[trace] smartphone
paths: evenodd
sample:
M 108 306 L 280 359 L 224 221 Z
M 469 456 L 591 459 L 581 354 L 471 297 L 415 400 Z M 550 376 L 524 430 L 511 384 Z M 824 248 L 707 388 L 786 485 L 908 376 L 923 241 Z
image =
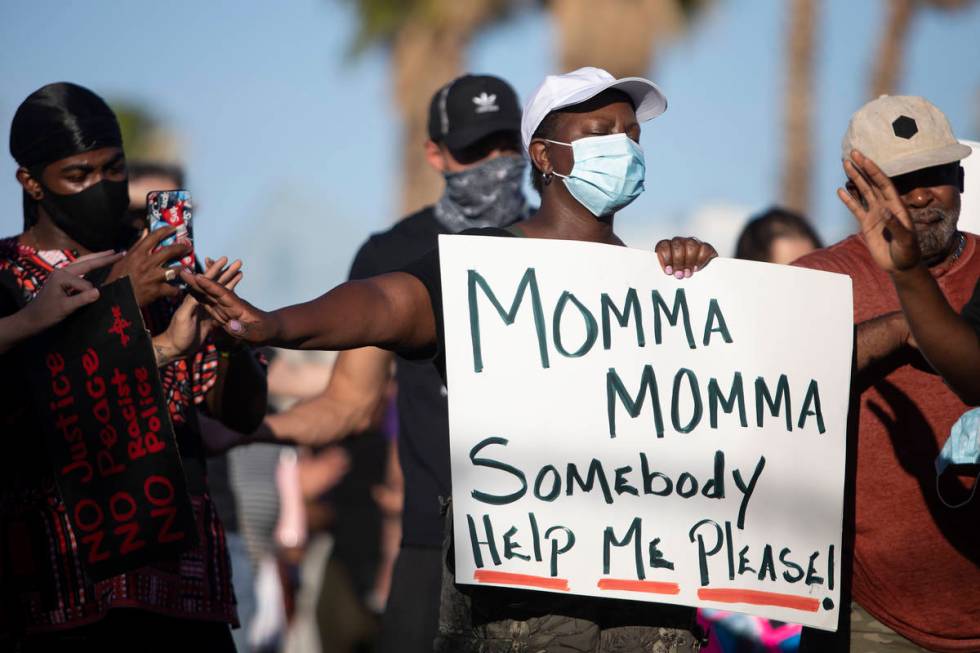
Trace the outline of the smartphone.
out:
M 152 191 L 147 194 L 147 222 L 151 231 L 173 226 L 177 227 L 176 233 L 162 241 L 157 249 L 181 242 L 187 243 L 193 247 L 192 214 L 192 205 L 190 193 L 185 190 L 176 190 Z M 195 265 L 195 257 L 192 249 L 188 254 L 178 260 L 168 262 L 167 266 L 173 268 L 184 268 L 193 272 Z

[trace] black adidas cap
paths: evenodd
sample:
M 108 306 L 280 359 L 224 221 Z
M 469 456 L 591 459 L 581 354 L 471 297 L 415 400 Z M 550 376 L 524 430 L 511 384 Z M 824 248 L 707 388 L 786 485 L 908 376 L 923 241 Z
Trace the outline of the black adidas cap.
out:
M 520 133 L 521 112 L 515 91 L 502 79 L 490 76 L 465 75 L 450 82 L 437 91 L 430 104 L 428 129 L 430 139 L 439 143 L 443 143 L 452 150 L 462 149 L 495 132 L 510 131 Z

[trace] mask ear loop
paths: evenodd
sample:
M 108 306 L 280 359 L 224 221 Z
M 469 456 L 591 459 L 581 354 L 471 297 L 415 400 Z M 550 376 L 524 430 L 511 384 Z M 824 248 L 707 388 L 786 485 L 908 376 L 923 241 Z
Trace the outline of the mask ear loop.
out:
M 939 488 L 939 478 L 942 474 L 936 474 L 936 489 L 937 495 L 942 503 L 948 508 L 953 509 L 957 509 L 962 507 L 971 502 L 976 492 L 978 483 L 980 483 L 980 474 L 978 474 L 974 481 L 973 487 L 968 498 L 957 504 L 950 504 L 943 498 Z
M 546 184 L 551 182 L 547 178 L 552 175 L 564 179 L 568 179 L 570 175 L 564 175 L 553 170 L 545 176 L 547 181 L 546 180 Z M 540 139 L 542 140 L 551 143 L 565 146 L 569 147 L 573 147 L 572 143 L 563 142 L 545 138 Z M 573 165 L 574 168 L 574 162 Z

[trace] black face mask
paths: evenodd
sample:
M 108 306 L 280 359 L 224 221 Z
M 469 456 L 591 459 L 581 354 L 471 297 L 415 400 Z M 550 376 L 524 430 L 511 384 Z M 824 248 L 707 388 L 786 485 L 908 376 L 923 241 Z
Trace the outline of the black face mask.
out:
M 39 202 L 56 225 L 73 240 L 91 251 L 102 251 L 126 245 L 127 231 L 131 231 L 126 221 L 126 211 L 129 202 L 128 185 L 126 181 L 117 182 L 104 180 L 78 193 L 64 195 L 55 193 L 43 185 L 44 196 Z

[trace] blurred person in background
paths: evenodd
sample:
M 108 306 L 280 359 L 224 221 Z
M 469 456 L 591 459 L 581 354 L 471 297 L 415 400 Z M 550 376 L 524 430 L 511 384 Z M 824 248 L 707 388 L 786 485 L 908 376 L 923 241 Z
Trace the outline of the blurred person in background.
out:
M 212 456 L 226 455 L 229 460 L 229 476 L 250 574 L 254 576 L 253 597 L 255 608 L 250 624 L 244 622 L 240 634 L 245 641 L 239 651 L 296 653 L 319 650 L 324 642 L 317 631 L 318 602 L 328 555 L 332 546 L 331 536 L 323 530 L 330 509 L 320 499 L 346 477 L 351 462 L 343 448 L 329 445 L 312 450 L 275 437 L 269 426 L 281 418 L 287 419 L 293 409 L 320 394 L 330 377 L 332 365 L 323 353 L 265 349 L 263 355 L 269 362 L 269 413 L 262 427 L 249 436 L 233 430 L 215 420 L 204 419 L 203 438 Z M 235 576 L 236 597 L 240 592 L 240 580 Z
M 186 189 L 185 182 L 185 174 L 182 167 L 172 163 L 146 160 L 127 161 L 129 184 L 129 204 L 127 210 L 126 220 L 136 237 L 147 227 L 147 194 L 152 191 Z M 196 209 L 193 215 L 197 218 Z M 195 202 L 194 209 L 198 208 Z
M 167 650 L 187 642 L 216 651 L 234 651 L 229 626 L 237 621 L 223 534 L 207 489 L 202 445 L 195 406 L 242 428 L 253 429 L 261 420 L 262 412 L 248 410 L 265 404 L 264 372 L 249 356 L 219 362 L 219 349 L 206 336 L 209 324 L 192 298 L 184 299 L 162 264 L 186 254 L 188 246 L 177 244 L 154 253 L 152 248 L 175 230 L 166 228 L 136 239 L 126 219 L 128 196 L 126 164 L 118 121 L 104 101 L 85 87 L 59 82 L 34 91 L 19 107 L 11 125 L 10 150 L 18 165 L 16 176 L 23 190 L 24 234 L 0 241 L 0 315 L 8 315 L 33 300 L 52 273 L 89 253 L 132 246 L 102 275 L 105 282 L 128 276 L 151 334 L 199 532 L 199 545 L 177 557 L 94 583 L 85 577 L 76 539 L 52 475 L 24 382 L 10 374 L 0 379 L 0 421 L 6 444 L 0 472 L 0 542 L 6 543 L 0 566 L 0 640 L 6 636 L 22 651 L 109 650 L 119 641 L 139 641 L 144 651 Z M 240 262 L 225 268 L 226 258 L 207 268 L 206 276 L 233 287 L 240 279 Z M 169 347 L 158 347 L 158 338 L 181 326 L 191 326 L 190 340 L 169 339 Z M 4 360 L 5 370 L 25 362 Z M 228 374 L 238 377 L 235 383 L 221 382 Z
M 651 119 L 664 111 L 667 102 L 654 83 L 639 78 L 615 79 L 606 71 L 585 67 L 566 75 L 548 76 L 524 110 L 521 126 L 522 141 L 534 164 L 543 203 L 533 217 L 510 226 L 467 229 L 462 233 L 483 236 L 567 239 L 623 246 L 613 229 L 614 214 L 642 193 L 645 167 L 639 141 L 640 122 Z M 231 292 L 197 274 L 181 273 L 210 313 L 229 333 L 249 342 L 303 349 L 338 350 L 369 346 L 381 347 L 410 356 L 428 356 L 445 382 L 445 353 L 442 329 L 442 294 L 438 247 L 398 271 L 344 283 L 313 301 L 269 312 L 261 311 Z M 456 587 L 451 569 L 444 567 L 440 618 L 435 648 L 441 651 L 511 651 L 526 648 L 543 652 L 636 650 L 664 648 L 679 653 L 698 651 L 701 639 L 693 608 L 562 595 L 489 587 Z M 658 242 L 655 255 L 665 273 L 680 279 L 690 277 L 717 256 L 713 247 L 692 237 Z M 412 600 L 418 602 L 429 588 L 413 587 Z M 445 530 L 444 547 L 451 542 L 451 526 Z M 471 104 L 488 105 L 489 95 Z
M 376 651 L 384 602 L 379 603 L 376 593 L 383 559 L 384 515 L 374 496 L 376 488 L 386 483 L 387 452 L 392 444 L 384 431 L 384 415 L 390 404 L 391 393 L 386 393 L 386 400 L 382 402 L 369 428 L 354 438 L 348 438 L 317 453 L 316 462 L 333 453 L 342 455 L 347 464 L 347 471 L 335 486 L 312 496 L 311 518 L 315 508 L 320 508 L 320 527 L 332 537 L 332 544 L 319 589 L 315 607 L 322 653 L 368 653 Z
M 789 264 L 804 255 L 823 247 L 819 237 L 806 218 L 799 214 L 775 205 L 749 220 L 737 240 L 734 257 L 743 260 L 767 262 L 779 264 Z
M 928 650 L 951 653 L 980 651 L 980 548 L 977 544 L 978 503 L 958 509 L 946 504 L 937 492 L 937 462 L 950 429 L 969 408 L 933 371 L 918 349 L 895 288 L 909 278 L 930 287 L 934 284 L 957 311 L 965 305 L 980 276 L 977 236 L 957 229 L 964 178 L 960 160 L 970 155 L 970 148 L 957 142 L 945 114 L 924 98 L 912 96 L 882 96 L 864 105 L 852 116 L 841 146 L 846 183 L 837 195 L 860 222 L 861 233 L 800 259 L 795 265 L 850 275 L 853 282 L 855 335 L 854 416 L 849 441 L 857 450 L 850 452 L 845 511 L 843 584 L 854 600 L 841 606 L 841 625 L 836 634 L 804 629 L 801 651 L 903 652 Z M 912 275 L 897 274 L 890 252 L 897 237 L 908 248 L 913 233 L 919 263 Z M 943 315 L 939 312 L 927 316 L 926 323 Z

